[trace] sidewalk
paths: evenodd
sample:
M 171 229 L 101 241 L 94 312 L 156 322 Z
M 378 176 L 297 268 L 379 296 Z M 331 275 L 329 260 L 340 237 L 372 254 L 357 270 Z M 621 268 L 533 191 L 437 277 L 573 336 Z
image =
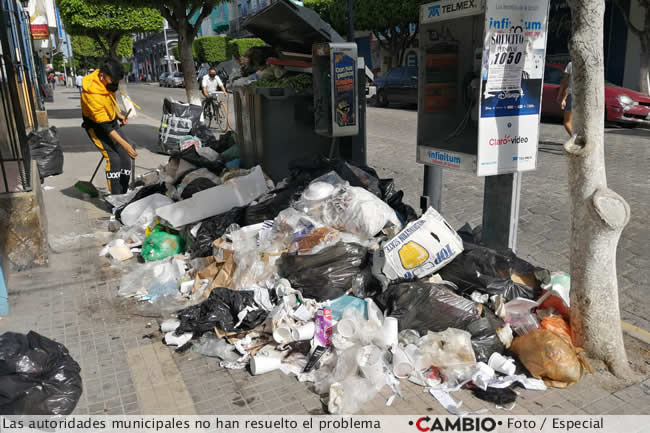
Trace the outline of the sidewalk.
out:
M 320 397 L 309 390 L 308 386 L 278 372 L 252 377 L 247 370 L 227 370 L 219 368 L 217 359 L 200 356 L 190 351 L 178 355 L 162 344 L 156 318 L 144 316 L 136 310 L 134 301 L 116 298 L 121 273 L 98 255 L 109 216 L 106 208 L 100 201 L 85 201 L 72 185 L 79 179 L 89 179 L 99 156 L 80 127 L 79 96 L 75 90 L 57 87 L 54 103 L 47 106 L 51 125 L 56 125 L 65 153 L 64 174 L 46 179 L 44 197 L 48 220 L 51 251 L 49 267 L 9 275 L 10 316 L 0 320 L 0 333 L 8 331 L 25 332 L 32 330 L 65 344 L 82 368 L 84 391 L 75 413 L 82 414 L 324 414 Z M 628 386 L 622 385 L 607 373 L 599 371 L 566 390 L 551 389 L 542 392 L 522 391 L 513 410 L 506 412 L 475 398 L 466 390 L 452 394 L 468 411 L 484 409 L 493 414 L 650 414 L 650 380 Z M 448 414 L 422 387 L 401 381 L 403 399 L 397 398 L 389 408 L 384 405 L 391 392 L 386 388 L 379 396 L 365 406 L 362 414 Z M 141 118 L 128 125 L 124 132 L 138 144 L 137 172 L 151 169 L 168 160 L 166 156 L 156 154 L 156 124 Z M 636 366 L 647 365 L 648 347 L 627 336 L 626 342 L 630 356 Z M 105 185 L 101 172 L 94 184 Z M 142 338 L 154 332 L 155 338 Z

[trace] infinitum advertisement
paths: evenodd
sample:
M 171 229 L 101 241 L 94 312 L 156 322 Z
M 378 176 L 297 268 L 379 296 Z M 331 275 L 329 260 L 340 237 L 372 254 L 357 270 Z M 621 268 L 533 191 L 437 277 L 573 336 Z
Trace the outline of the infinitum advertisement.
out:
M 482 61 L 477 175 L 482 176 L 531 170 L 536 168 L 538 139 L 548 18 L 549 0 L 499 0 L 487 2 L 485 18 L 485 38 Z

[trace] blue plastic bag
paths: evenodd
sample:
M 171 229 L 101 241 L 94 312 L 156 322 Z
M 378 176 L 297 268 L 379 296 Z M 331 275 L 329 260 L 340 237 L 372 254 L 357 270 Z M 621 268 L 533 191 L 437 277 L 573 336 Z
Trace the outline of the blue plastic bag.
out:
M 368 319 L 367 306 L 366 302 L 362 299 L 354 296 L 344 295 L 329 302 L 329 307 L 332 312 L 332 318 L 337 321 L 341 319 L 345 310 L 350 309 L 354 309 L 361 313 L 366 320 Z

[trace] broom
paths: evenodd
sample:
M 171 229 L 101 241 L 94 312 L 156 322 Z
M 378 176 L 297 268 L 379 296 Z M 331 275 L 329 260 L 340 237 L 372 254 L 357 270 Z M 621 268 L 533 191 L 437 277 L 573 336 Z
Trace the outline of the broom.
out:
M 93 184 L 94 177 L 98 171 L 103 160 L 103 156 L 100 156 L 100 159 L 94 171 L 90 181 L 79 181 L 73 186 L 78 190 L 83 193 L 87 194 L 94 198 L 99 196 L 99 192 Z

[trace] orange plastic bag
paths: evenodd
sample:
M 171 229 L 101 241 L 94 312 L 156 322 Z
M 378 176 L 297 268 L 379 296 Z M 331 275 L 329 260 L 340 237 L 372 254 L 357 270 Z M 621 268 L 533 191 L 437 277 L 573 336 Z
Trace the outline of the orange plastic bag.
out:
M 517 355 L 519 359 L 532 375 L 536 378 L 543 378 L 545 383 L 549 386 L 564 388 L 580 380 L 584 371 L 588 367 L 580 355 L 581 349 L 577 349 L 569 342 L 549 330 L 540 328 L 522 336 L 516 337 L 511 345 L 510 350 Z
M 541 328 L 546 329 L 552 332 L 561 337 L 572 344 L 574 344 L 571 334 L 571 330 L 567 322 L 560 316 L 550 316 L 542 319 L 540 326 Z

